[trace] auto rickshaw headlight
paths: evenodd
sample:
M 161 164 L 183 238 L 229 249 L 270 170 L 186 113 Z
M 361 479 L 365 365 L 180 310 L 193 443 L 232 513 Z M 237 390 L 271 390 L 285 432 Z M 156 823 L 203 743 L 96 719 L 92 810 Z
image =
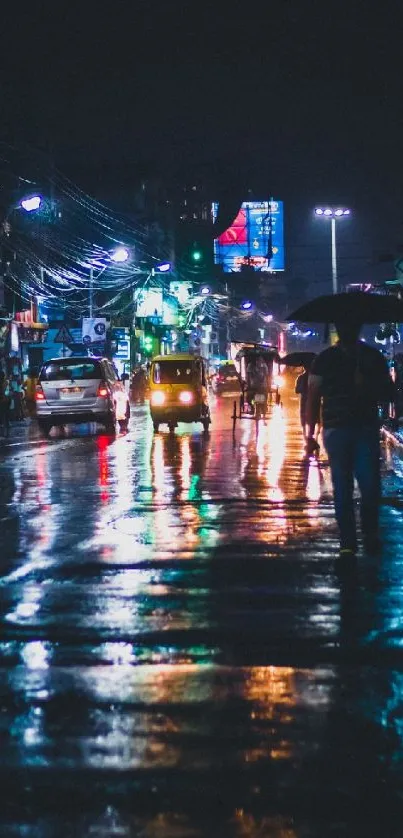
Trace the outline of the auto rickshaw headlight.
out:
M 184 404 L 190 404 L 193 400 L 193 393 L 189 391 L 181 391 L 179 395 L 179 401 Z
M 165 393 L 161 391 L 156 391 L 151 394 L 151 404 L 154 406 L 160 406 L 164 404 L 166 399 Z

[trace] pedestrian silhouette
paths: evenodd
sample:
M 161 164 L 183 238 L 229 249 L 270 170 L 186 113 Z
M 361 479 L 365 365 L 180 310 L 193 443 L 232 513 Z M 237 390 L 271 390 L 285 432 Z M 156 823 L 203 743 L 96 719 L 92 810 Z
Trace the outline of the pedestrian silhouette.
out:
M 353 494 L 355 477 L 360 491 L 360 512 L 362 533 L 365 552 L 372 554 L 379 553 L 381 547 L 378 525 L 381 490 L 380 473 L 380 449 L 379 404 L 394 400 L 394 389 L 386 362 L 380 352 L 359 340 L 361 324 L 357 322 L 335 323 L 339 340 L 335 345 L 326 349 L 314 359 L 309 376 L 307 405 L 308 443 L 313 439 L 314 429 L 319 417 L 320 406 L 322 401 L 323 438 L 329 459 L 333 487 L 335 511 L 340 534 L 340 559 L 349 561 L 354 558 L 357 548 L 357 535 Z

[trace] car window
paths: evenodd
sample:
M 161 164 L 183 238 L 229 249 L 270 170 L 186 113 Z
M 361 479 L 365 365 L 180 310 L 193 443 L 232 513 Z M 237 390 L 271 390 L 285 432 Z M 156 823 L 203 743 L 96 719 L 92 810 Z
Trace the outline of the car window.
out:
M 164 361 L 161 363 L 156 362 L 153 366 L 153 382 L 157 384 L 173 383 L 188 383 L 195 380 L 195 371 L 193 362 L 184 360 L 176 361 Z
M 220 367 L 218 371 L 220 375 L 225 377 L 232 376 L 236 375 L 237 373 L 235 366 L 231 365 L 224 365 Z
M 40 381 L 76 380 L 84 380 L 97 379 L 101 377 L 101 371 L 99 363 L 90 360 L 77 362 L 73 360 L 66 360 L 60 361 L 53 361 L 46 364 L 41 368 Z

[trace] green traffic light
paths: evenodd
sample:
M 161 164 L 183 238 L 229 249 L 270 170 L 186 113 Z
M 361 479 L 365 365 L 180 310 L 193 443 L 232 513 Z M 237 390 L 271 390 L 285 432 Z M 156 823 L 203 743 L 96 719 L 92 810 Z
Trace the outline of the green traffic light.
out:
M 197 249 L 192 252 L 192 257 L 193 261 L 197 262 L 201 261 L 202 258 L 202 254 L 200 250 Z
M 144 336 L 143 339 L 143 347 L 145 352 L 148 353 L 152 351 L 153 347 L 153 340 L 151 336 Z

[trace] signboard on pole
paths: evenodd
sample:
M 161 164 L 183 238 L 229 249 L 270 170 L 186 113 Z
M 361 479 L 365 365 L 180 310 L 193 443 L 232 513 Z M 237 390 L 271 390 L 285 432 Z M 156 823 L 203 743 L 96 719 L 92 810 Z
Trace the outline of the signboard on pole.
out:
M 184 305 L 189 302 L 190 298 L 192 295 L 192 290 L 193 286 L 191 281 L 180 281 L 174 280 L 176 281 L 171 281 L 169 286 L 170 294 L 176 297 L 181 305 Z
M 58 343 L 66 345 L 75 343 L 73 337 L 67 327 L 63 324 L 57 332 L 57 333 L 53 339 L 53 343 Z
M 123 340 L 117 341 L 116 351 L 114 352 L 113 357 L 122 360 L 130 361 L 130 340 L 126 339 L 128 340 Z
M 106 318 L 83 318 L 82 335 L 82 342 L 87 345 L 104 343 L 106 339 L 107 323 Z
M 11 352 L 13 352 L 17 353 L 19 350 L 19 336 L 17 323 L 13 322 L 11 324 L 11 339 L 10 344 Z
M 135 292 L 135 301 L 137 304 L 136 316 L 140 318 L 155 318 L 155 322 L 160 322 L 163 314 L 163 292 L 161 288 L 146 288 Z

